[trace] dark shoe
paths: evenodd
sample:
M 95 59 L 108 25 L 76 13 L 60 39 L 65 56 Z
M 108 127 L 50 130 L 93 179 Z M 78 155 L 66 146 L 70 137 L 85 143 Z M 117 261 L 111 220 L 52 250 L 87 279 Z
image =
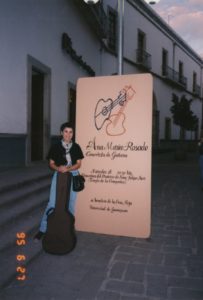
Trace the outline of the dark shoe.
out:
M 44 233 L 44 232 L 39 231 L 34 237 L 35 241 L 36 239 L 39 240 L 43 237 Z

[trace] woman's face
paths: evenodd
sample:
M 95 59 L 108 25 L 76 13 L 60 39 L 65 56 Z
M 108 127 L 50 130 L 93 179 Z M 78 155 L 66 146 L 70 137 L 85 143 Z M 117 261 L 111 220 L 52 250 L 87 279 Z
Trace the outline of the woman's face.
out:
M 68 127 L 67 127 L 61 132 L 64 142 L 68 143 L 72 140 L 73 134 L 73 129 Z

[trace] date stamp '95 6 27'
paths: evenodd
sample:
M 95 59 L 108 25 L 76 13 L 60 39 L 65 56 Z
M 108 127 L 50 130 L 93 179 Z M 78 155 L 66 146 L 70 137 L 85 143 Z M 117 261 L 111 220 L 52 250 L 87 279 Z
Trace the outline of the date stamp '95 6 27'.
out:
M 16 278 L 18 281 L 22 281 L 26 280 L 26 266 L 25 268 L 26 257 L 23 251 L 23 246 L 27 245 L 26 244 L 26 234 L 23 232 L 17 232 L 16 235 L 16 242 L 18 249 L 17 253 L 16 258 L 17 263 L 16 270 L 17 273 Z

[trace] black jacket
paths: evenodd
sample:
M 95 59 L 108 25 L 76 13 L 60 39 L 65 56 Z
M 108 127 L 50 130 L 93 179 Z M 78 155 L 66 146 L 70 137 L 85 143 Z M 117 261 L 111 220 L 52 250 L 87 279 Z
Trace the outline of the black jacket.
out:
M 64 165 L 68 164 L 67 163 L 66 156 L 66 151 L 64 147 L 62 145 L 61 141 L 56 144 L 53 144 L 50 149 L 47 156 L 47 159 L 50 160 L 50 159 L 54 161 L 57 166 Z M 73 142 L 73 144 L 70 150 L 70 154 L 72 162 L 72 165 L 76 164 L 77 160 L 85 158 L 84 157 L 83 153 L 80 147 L 77 143 Z

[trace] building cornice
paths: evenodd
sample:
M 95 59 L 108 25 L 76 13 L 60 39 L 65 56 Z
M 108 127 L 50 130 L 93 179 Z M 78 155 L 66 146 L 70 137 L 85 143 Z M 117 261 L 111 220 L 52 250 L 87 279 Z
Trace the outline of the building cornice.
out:
M 170 39 L 176 44 L 194 60 L 202 67 L 203 67 L 203 59 L 185 42 L 168 24 L 151 8 L 149 4 L 145 3 L 144 0 L 125 0 L 143 15 L 151 22 Z

